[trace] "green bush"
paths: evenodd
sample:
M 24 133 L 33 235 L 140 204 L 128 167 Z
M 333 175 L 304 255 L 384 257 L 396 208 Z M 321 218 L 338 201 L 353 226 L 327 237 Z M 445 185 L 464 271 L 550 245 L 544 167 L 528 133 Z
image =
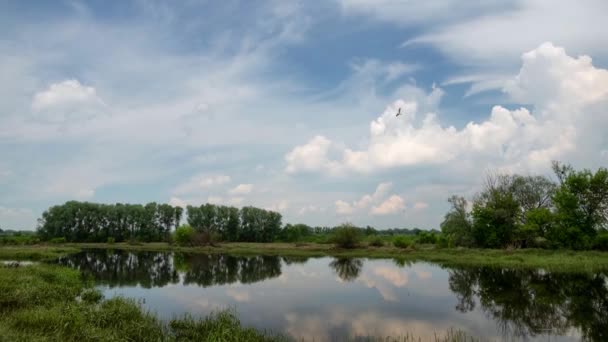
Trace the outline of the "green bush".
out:
M 340 248 L 354 248 L 358 246 L 360 242 L 361 238 L 359 229 L 349 224 L 343 224 L 339 227 L 335 228 L 332 240 L 335 245 Z
M 379 237 L 375 237 L 371 239 L 369 243 L 370 246 L 379 247 L 385 246 L 383 240 Z
M 423 231 L 417 235 L 417 242 L 421 244 L 435 244 L 437 241 L 437 235 L 431 232 L 427 232 Z
M 404 236 L 398 236 L 393 239 L 393 244 L 395 247 L 404 249 L 406 248 L 413 247 L 414 244 L 412 240 L 411 239 Z
M 597 250 L 608 251 L 608 233 L 601 233 L 596 236 L 596 237 L 593 244 L 593 248 Z
M 195 233 L 194 229 L 189 225 L 185 224 L 180 226 L 175 230 L 173 241 L 174 240 L 178 245 L 183 246 L 188 246 L 193 244 L 194 237 Z
M 64 237 L 57 237 L 49 240 L 49 243 L 56 244 L 61 244 L 66 242 L 66 238 Z
M 115 238 L 113 237 L 108 237 L 107 242 L 109 244 L 114 244 L 115 242 Z

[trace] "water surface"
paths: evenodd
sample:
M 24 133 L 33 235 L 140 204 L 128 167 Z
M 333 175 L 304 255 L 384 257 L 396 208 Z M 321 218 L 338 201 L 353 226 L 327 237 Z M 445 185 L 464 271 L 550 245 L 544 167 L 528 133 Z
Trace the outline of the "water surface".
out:
M 322 341 L 367 336 L 401 336 L 409 333 L 426 340 L 451 328 L 459 329 L 479 338 L 498 340 L 578 341 L 583 338 L 595 341 L 608 341 L 608 282 L 606 273 L 553 273 L 540 270 L 518 270 L 483 267 L 449 268 L 427 263 L 409 263 L 393 259 L 297 258 L 270 256 L 243 257 L 223 255 L 114 251 L 88 251 L 62 258 L 60 263 L 77 268 L 93 278 L 106 297 L 123 296 L 138 299 L 148 309 L 167 320 L 185 313 L 205 315 L 223 308 L 235 308 L 243 324 L 280 333 L 299 339 Z

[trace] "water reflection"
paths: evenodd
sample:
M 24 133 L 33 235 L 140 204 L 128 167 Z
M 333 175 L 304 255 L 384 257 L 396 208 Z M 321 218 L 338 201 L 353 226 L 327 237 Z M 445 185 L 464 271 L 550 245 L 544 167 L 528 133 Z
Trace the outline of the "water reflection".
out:
M 608 287 L 605 273 L 588 274 L 552 273 L 539 270 L 516 270 L 493 268 L 446 268 L 424 263 L 413 263 L 403 260 L 372 260 L 345 258 L 319 258 L 264 256 L 243 256 L 117 251 L 88 251 L 60 259 L 60 263 L 79 269 L 87 276 L 93 277 L 108 296 L 121 295 L 145 299 L 147 308 L 158 313 L 164 319 L 187 312 L 203 315 L 223 307 L 236 306 L 244 324 L 287 334 L 297 339 L 335 340 L 366 335 L 402 335 L 412 333 L 424 340 L 451 328 L 461 329 L 483 339 L 497 339 L 578 340 L 582 337 L 594 341 L 608 341 Z
M 450 270 L 449 287 L 457 295 L 458 301 L 456 309 L 461 312 L 469 312 L 475 310 L 478 301 L 482 309 L 497 322 L 503 331 L 520 337 L 533 336 L 551 331 L 555 334 L 562 335 L 573 327 L 579 328 L 584 338 L 596 341 L 608 341 L 608 291 L 605 273 L 594 274 L 550 273 L 539 270 L 512 270 L 488 268 L 463 268 Z
M 354 281 L 359 275 L 363 266 L 363 262 L 361 259 L 353 258 L 337 258 L 331 261 L 329 265 L 335 272 L 341 280 L 348 282 Z
M 203 287 L 228 284 L 239 282 L 245 284 L 257 282 L 276 277 L 281 276 L 281 258 L 276 256 L 263 256 L 241 257 L 225 255 L 189 254 L 163 252 L 141 252 L 135 253 L 119 250 L 94 250 L 76 254 L 59 259 L 59 263 L 68 266 L 81 270 L 85 277 L 93 277 L 98 283 L 112 287 L 135 286 L 140 286 L 144 288 L 161 287 L 171 284 L 196 285 Z

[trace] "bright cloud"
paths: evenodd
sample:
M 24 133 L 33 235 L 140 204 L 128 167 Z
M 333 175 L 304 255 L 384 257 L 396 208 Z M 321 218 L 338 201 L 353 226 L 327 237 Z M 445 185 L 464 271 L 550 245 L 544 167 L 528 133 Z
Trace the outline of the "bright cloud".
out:
M 396 213 L 405 208 L 404 200 L 399 195 L 392 195 L 387 198 L 387 196 L 392 187 L 392 183 L 388 182 L 384 182 L 379 184 L 373 194 L 368 194 L 364 195 L 358 200 L 351 203 L 341 200 L 335 201 L 336 213 L 340 215 L 349 215 L 357 212 L 368 211 L 373 215 L 387 215 Z
M 327 152 L 332 143 L 329 138 L 318 137 L 306 144 L 295 148 L 289 155 L 287 169 L 293 173 L 301 170 L 321 172 L 328 170 L 367 173 L 390 168 L 426 165 L 442 165 L 455 160 L 471 162 L 481 165 L 489 163 L 505 168 L 522 167 L 529 169 L 546 168 L 551 160 L 565 157 L 574 151 L 576 146 L 588 145 L 589 140 L 602 144 L 603 129 L 586 125 L 591 122 L 607 122 L 605 112 L 593 113 L 595 105 L 605 109 L 608 91 L 608 71 L 593 67 L 590 57 L 584 56 L 573 58 L 566 55 L 564 50 L 549 43 L 545 43 L 533 51 L 524 54 L 522 67 L 518 75 L 505 84 L 505 92 L 515 100 L 533 104 L 535 109 L 534 114 L 525 108 L 510 110 L 501 106 L 494 106 L 487 120 L 479 122 L 470 122 L 462 129 L 441 124 L 436 113 L 419 113 L 417 103 L 398 100 L 388 107 L 381 116 L 371 122 L 368 146 L 360 150 L 343 147 L 341 158 L 330 158 Z M 315 150 L 315 158 L 311 160 L 296 152 Z M 587 146 L 589 154 L 598 151 L 600 146 Z M 315 144 L 321 141 L 325 149 L 314 149 Z M 404 115 L 396 117 L 395 112 L 401 107 Z M 391 204 L 399 205 L 396 198 Z M 378 212 L 384 212 L 378 207 Z

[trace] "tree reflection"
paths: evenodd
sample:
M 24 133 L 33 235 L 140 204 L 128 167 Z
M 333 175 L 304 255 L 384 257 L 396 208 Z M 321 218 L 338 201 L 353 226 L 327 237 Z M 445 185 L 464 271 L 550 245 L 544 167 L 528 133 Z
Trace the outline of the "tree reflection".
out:
M 59 259 L 60 264 L 81 270 L 85 277 L 91 277 L 99 283 L 112 287 L 119 286 L 141 286 L 145 288 L 160 287 L 180 282 L 180 274 L 184 284 L 194 284 L 205 287 L 239 282 L 244 283 L 252 283 L 280 276 L 281 272 L 281 259 L 277 256 L 266 256 L 240 257 L 225 255 L 188 254 L 152 252 L 132 252 L 117 250 L 94 250 L 80 253 Z
M 477 298 L 482 310 L 499 322 L 504 333 L 523 337 L 549 333 L 558 334 L 565 334 L 570 328 L 575 327 L 580 329 L 585 339 L 596 341 L 608 341 L 608 288 L 606 275 L 602 273 L 594 274 L 550 273 L 539 270 L 514 270 L 484 267 L 480 268 L 462 268 L 450 270 L 449 287 L 458 297 L 457 310 L 464 312 L 473 311 Z
M 337 258 L 331 261 L 329 265 L 340 278 L 341 279 L 348 282 L 353 281 L 358 277 L 361 271 L 364 262 L 360 259 L 352 258 Z

